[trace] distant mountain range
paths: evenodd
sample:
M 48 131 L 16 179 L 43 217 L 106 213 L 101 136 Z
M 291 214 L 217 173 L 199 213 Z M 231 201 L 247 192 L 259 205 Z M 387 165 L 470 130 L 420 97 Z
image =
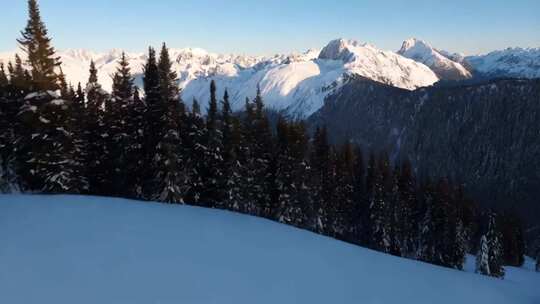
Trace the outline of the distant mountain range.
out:
M 174 67 L 179 75 L 179 84 L 183 91 L 183 99 L 189 104 L 194 97 L 204 105 L 209 98 L 208 93 L 209 82 L 213 79 L 218 83 L 218 94 L 222 94 L 224 89 L 228 88 L 234 109 L 240 109 L 243 105 L 246 97 L 253 97 L 259 84 L 268 107 L 299 117 L 308 117 L 323 106 L 326 97 L 345 84 L 353 76 L 361 76 L 388 85 L 409 90 L 429 86 L 441 80 L 462 80 L 477 77 L 487 78 L 502 77 L 535 78 L 540 77 L 540 48 L 511 48 L 482 55 L 472 56 L 463 56 L 434 48 L 424 41 L 412 38 L 405 41 L 398 52 L 380 50 L 374 46 L 352 40 L 338 39 L 330 42 L 320 50 L 309 50 L 303 53 L 269 56 L 223 55 L 210 53 L 204 50 L 195 48 L 171 49 L 171 56 L 175 61 Z M 74 84 L 80 82 L 84 85 L 87 81 L 90 60 L 95 60 L 98 69 L 100 81 L 106 90 L 112 87 L 111 76 L 115 71 L 121 51 L 116 49 L 102 53 L 85 50 L 69 50 L 58 52 L 63 62 L 62 68 L 69 81 Z M 143 65 L 146 59 L 146 53 L 126 53 L 138 85 L 142 86 L 141 77 Z M 6 62 L 13 59 L 14 52 L 9 53 L 0 53 L 0 61 Z

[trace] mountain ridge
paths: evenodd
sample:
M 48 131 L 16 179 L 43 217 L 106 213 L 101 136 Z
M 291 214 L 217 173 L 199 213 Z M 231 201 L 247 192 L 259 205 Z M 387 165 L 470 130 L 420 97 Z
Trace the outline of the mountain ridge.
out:
M 245 98 L 252 98 L 259 86 L 268 107 L 294 117 L 306 118 L 322 107 L 327 96 L 346 83 L 351 75 L 357 75 L 390 85 L 411 90 L 432 85 L 444 79 L 469 79 L 478 75 L 484 77 L 540 77 L 540 49 L 509 49 L 476 56 L 465 56 L 436 49 L 425 42 L 417 39 L 409 39 L 404 42 L 400 51 L 396 52 L 381 50 L 370 44 L 348 39 L 334 39 L 322 48 L 288 54 L 279 54 L 271 56 L 259 56 L 212 53 L 200 48 L 170 48 L 170 54 L 179 77 L 178 81 L 184 101 L 189 105 L 194 98 L 202 103 L 203 112 L 209 99 L 208 87 L 211 80 L 216 80 L 219 95 L 223 95 L 225 88 L 229 91 L 233 110 L 242 110 Z M 82 49 L 68 49 L 59 53 L 63 63 L 63 72 L 67 75 L 68 81 L 75 85 L 79 82 L 84 85 L 87 80 L 90 60 L 94 60 L 98 70 L 98 78 L 103 87 L 108 91 L 112 86 L 111 76 L 116 70 L 117 62 L 122 52 L 119 48 L 103 52 L 98 52 Z M 140 52 L 126 52 L 137 85 L 142 88 L 142 74 L 147 54 Z M 14 53 L 0 53 L 0 61 L 6 62 L 13 59 Z M 413 52 L 415 45 L 420 49 L 419 55 Z

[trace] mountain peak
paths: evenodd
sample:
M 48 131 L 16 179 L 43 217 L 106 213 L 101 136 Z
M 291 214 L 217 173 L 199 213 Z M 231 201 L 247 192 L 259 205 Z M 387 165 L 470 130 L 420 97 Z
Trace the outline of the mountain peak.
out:
M 346 63 L 349 62 L 354 61 L 355 54 L 354 49 L 356 48 L 368 46 L 367 44 L 363 44 L 355 40 L 349 39 L 339 38 L 331 41 L 322 49 L 319 55 L 319 59 L 341 60 Z
M 449 80 L 458 80 L 471 78 L 472 74 L 459 62 L 454 61 L 453 59 L 458 57 L 447 55 L 451 53 L 444 51 L 440 51 L 432 47 L 431 45 L 424 41 L 416 38 L 409 38 L 403 42 L 401 49 L 397 53 L 403 56 L 424 64 L 431 68 L 437 75 L 440 79 Z
M 415 48 L 428 50 L 432 50 L 433 48 L 426 42 L 420 39 L 412 37 L 413 38 L 406 39 L 403 43 L 401 49 L 397 53 L 402 54 L 406 52 L 411 49 Z

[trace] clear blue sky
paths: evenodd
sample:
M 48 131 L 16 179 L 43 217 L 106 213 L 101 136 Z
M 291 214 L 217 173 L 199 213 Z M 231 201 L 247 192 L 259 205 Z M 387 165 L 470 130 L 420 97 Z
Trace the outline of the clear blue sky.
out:
M 130 51 L 142 51 L 149 45 L 159 45 L 163 40 L 173 47 L 200 47 L 215 52 L 258 54 L 269 54 L 278 52 L 301 51 L 313 47 L 321 47 L 330 40 L 338 37 L 351 38 L 370 43 L 384 49 L 397 50 L 404 39 L 414 36 L 426 40 L 436 47 L 469 54 L 504 48 L 509 46 L 540 47 L 540 1 L 536 0 L 384 0 L 369 1 L 355 0 L 129 0 L 40 0 L 40 4 L 43 16 L 57 48 L 87 48 L 97 50 L 120 48 Z M 15 40 L 26 23 L 26 0 L 0 0 L 2 11 L 0 22 L 0 51 L 13 50 L 16 46 Z

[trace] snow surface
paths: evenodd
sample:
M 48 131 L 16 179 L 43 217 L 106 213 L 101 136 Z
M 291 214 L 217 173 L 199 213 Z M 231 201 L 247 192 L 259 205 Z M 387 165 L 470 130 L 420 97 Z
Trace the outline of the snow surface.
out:
M 471 78 L 472 74 L 460 63 L 451 58 L 459 59 L 461 57 L 452 55 L 448 52 L 444 51 L 439 51 L 424 41 L 415 38 L 411 38 L 404 41 L 401 48 L 398 52 L 398 54 L 422 63 L 431 68 L 434 72 L 438 74 L 440 78 L 446 78 L 442 75 L 446 75 L 456 79 L 462 79 Z
M 0 198 L 0 303 L 20 304 L 39 303 L 47 304 L 124 303 L 229 303 L 233 304 L 254 303 L 262 304 L 289 303 L 379 303 L 449 304 L 462 303 L 488 304 L 511 303 L 540 303 L 540 275 L 525 268 L 507 268 L 507 279 L 500 280 L 395 257 L 354 246 L 266 220 L 217 210 L 139 202 L 120 199 L 74 196 L 31 196 L 9 195 Z

